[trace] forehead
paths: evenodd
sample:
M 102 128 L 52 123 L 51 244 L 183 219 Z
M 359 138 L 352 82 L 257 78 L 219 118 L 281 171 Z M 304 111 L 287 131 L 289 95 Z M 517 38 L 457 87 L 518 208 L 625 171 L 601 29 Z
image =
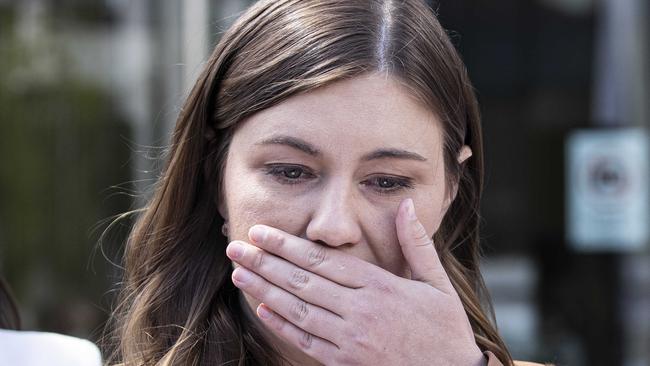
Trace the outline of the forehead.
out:
M 441 153 L 441 129 L 440 122 L 433 112 L 414 99 L 396 79 L 378 74 L 370 74 L 342 81 L 305 93 L 290 98 L 249 118 L 234 136 L 235 143 L 252 144 L 271 135 L 278 134 L 295 136 L 318 146 L 321 150 L 346 154 L 355 154 L 382 147 L 407 149 L 432 159 Z

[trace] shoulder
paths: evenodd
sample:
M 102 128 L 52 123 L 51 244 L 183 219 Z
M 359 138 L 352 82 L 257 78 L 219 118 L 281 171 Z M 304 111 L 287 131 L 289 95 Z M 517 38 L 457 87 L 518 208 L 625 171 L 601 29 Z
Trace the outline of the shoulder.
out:
M 101 365 L 101 355 L 98 348 L 91 341 L 54 333 L 23 331 L 0 330 L 0 364 L 41 365 L 69 365 L 73 364 L 96 365 Z
M 520 361 L 514 361 L 514 365 L 517 366 L 544 366 L 544 364 L 536 363 L 532 362 Z M 547 365 L 549 365 L 548 363 Z

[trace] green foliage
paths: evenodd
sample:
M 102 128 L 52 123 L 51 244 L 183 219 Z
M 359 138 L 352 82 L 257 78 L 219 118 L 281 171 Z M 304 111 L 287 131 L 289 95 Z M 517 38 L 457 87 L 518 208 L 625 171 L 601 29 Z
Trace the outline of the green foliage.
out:
M 80 80 L 72 73 L 61 50 L 51 46 L 50 40 L 39 40 L 38 44 L 26 45 L 3 26 L 0 35 L 0 270 L 14 289 L 27 328 L 54 331 L 87 337 L 105 319 L 105 306 L 111 268 L 101 255 L 93 256 L 100 231 L 91 231 L 101 220 L 128 209 L 130 202 L 128 198 L 112 195 L 109 187 L 130 181 L 129 154 L 130 129 L 115 107 L 115 103 L 107 92 L 89 82 Z M 11 17 L 1 8 L 0 19 Z

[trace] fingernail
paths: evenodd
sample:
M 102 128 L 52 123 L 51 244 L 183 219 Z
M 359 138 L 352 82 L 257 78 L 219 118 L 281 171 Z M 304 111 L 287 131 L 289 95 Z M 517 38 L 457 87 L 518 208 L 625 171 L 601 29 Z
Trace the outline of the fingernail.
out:
M 417 218 L 414 207 L 413 199 L 409 198 L 408 197 L 406 206 L 407 210 L 408 218 L 414 220 L 418 219 Z
M 265 319 L 269 319 L 272 317 L 272 313 L 267 309 L 265 305 L 261 304 L 260 304 L 257 309 L 257 313 L 260 318 Z
M 228 246 L 226 252 L 229 257 L 234 260 L 242 257 L 244 253 L 245 249 L 241 243 L 235 242 L 231 242 Z
M 252 227 L 249 231 L 249 236 L 251 240 L 257 243 L 262 243 L 265 237 L 266 233 L 266 229 L 262 226 L 257 225 Z
M 241 267 L 237 267 L 234 271 L 233 274 L 233 278 L 238 282 L 243 284 L 249 282 L 252 278 L 252 277 L 249 271 Z

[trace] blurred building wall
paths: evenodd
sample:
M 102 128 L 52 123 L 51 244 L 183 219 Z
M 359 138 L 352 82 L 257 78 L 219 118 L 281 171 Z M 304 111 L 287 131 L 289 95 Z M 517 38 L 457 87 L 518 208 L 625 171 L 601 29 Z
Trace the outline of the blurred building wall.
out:
M 94 338 L 109 310 L 112 284 L 119 278 L 119 267 L 111 265 L 95 247 L 99 234 L 91 229 L 102 220 L 142 204 L 161 167 L 158 158 L 165 149 L 182 103 L 219 36 L 252 1 L 164 0 L 108 0 L 92 2 L 81 0 L 0 1 L 0 193 L 0 269 L 15 288 L 28 327 Z M 464 58 L 477 90 L 483 115 L 487 168 L 484 214 L 485 278 L 492 292 L 500 328 L 515 357 L 567 365 L 650 365 L 650 264 L 648 249 L 633 254 L 576 252 L 564 238 L 564 140 L 571 131 L 604 123 L 649 127 L 648 4 L 645 0 L 568 0 L 476 2 L 455 0 L 431 2 Z M 128 221 L 105 244 L 106 258 L 117 262 L 123 237 L 128 227 Z

